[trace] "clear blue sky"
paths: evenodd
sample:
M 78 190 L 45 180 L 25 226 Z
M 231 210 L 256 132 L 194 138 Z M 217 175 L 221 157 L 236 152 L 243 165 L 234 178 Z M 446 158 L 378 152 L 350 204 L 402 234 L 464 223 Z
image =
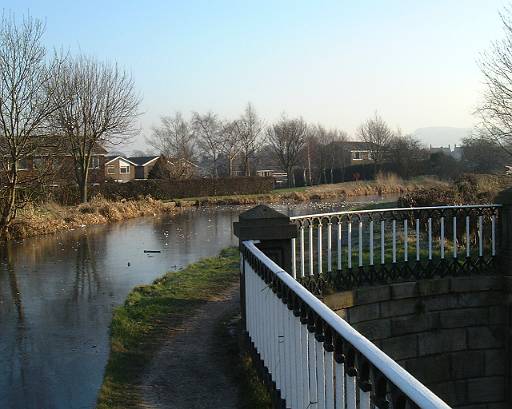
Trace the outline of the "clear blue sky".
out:
M 308 121 L 344 129 L 352 135 L 359 124 L 377 110 L 391 126 L 410 132 L 418 128 L 432 126 L 470 127 L 475 123 L 471 113 L 477 104 L 481 88 L 481 77 L 476 63 L 479 53 L 489 47 L 490 42 L 503 36 L 498 13 L 508 2 L 500 0 L 392 0 L 356 1 L 352 0 L 284 1 L 274 0 L 246 1 L 209 0 L 197 1 L 46 1 L 4 0 L 1 7 L 20 15 L 29 11 L 33 16 L 45 19 L 47 24 L 45 42 L 50 46 L 67 48 L 116 62 L 131 72 L 143 97 L 141 125 L 144 134 L 148 134 L 152 124 L 157 124 L 160 116 L 179 110 L 183 112 L 212 110 L 225 118 L 238 116 L 248 101 L 252 102 L 262 117 L 269 123 L 285 112 L 291 116 L 301 115 Z M 131 147 L 143 147 L 142 136 Z

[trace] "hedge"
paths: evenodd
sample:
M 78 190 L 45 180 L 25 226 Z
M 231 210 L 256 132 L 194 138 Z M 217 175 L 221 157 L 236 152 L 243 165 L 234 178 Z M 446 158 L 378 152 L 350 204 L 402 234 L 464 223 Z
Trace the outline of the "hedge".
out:
M 248 177 L 200 178 L 173 181 L 154 179 L 129 181 L 125 183 L 120 183 L 108 181 L 99 186 L 92 186 L 89 191 L 90 197 L 100 194 L 108 199 L 134 199 L 146 196 L 150 196 L 156 199 L 165 200 L 179 199 L 190 197 L 221 196 L 235 195 L 262 194 L 271 192 L 274 186 L 274 178 L 268 177 L 249 176 Z M 53 199 L 62 204 L 70 204 L 77 203 L 79 197 L 77 188 L 73 186 L 63 186 L 54 189 L 51 194 Z

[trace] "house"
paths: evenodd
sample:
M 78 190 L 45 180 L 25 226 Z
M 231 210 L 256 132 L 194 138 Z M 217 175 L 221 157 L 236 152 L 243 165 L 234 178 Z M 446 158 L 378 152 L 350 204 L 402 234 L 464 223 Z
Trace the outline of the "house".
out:
M 122 156 L 108 156 L 105 165 L 105 179 L 112 180 L 115 182 L 119 182 L 123 183 L 135 179 L 135 169 L 138 165 L 136 163 Z
M 56 186 L 63 185 L 75 182 L 74 163 L 72 155 L 64 152 L 58 146 L 51 146 L 40 149 L 31 156 L 23 159 L 18 162 L 18 170 L 21 177 L 33 175 L 44 175 L 45 184 Z M 107 150 L 99 145 L 95 145 L 92 150 L 89 166 L 88 179 L 89 183 L 95 185 L 105 182 L 105 166 Z
M 274 182 L 276 187 L 281 187 L 287 185 L 288 181 L 287 175 L 285 172 L 281 172 L 271 169 L 262 169 L 256 171 L 256 175 L 262 177 L 272 177 L 274 178 Z
M 371 144 L 366 142 L 358 141 L 344 141 L 339 143 L 345 153 L 347 159 L 346 166 L 372 163 L 372 155 Z
M 134 178 L 137 180 L 143 180 L 148 179 L 150 171 L 151 171 L 160 158 L 160 156 L 144 156 L 142 157 L 129 157 L 128 160 L 135 164 L 135 171 Z
M 462 146 L 458 146 L 455 144 L 453 150 L 449 144 L 448 147 L 432 147 L 432 145 L 429 145 L 429 150 L 431 154 L 434 153 L 441 153 L 445 155 L 450 156 L 459 162 L 462 158 L 463 154 L 463 150 Z
M 148 179 L 151 171 L 161 158 L 160 156 L 127 157 L 121 156 L 112 156 L 107 158 L 107 162 L 105 164 L 105 177 L 116 182 L 124 183 L 133 180 L 144 180 Z

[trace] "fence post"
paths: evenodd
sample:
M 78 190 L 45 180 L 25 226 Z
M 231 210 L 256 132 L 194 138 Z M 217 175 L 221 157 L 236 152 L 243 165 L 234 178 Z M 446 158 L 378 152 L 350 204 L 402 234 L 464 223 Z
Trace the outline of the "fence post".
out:
M 509 386 L 512 384 L 512 188 L 508 188 L 500 192 L 496 198 L 496 202 L 502 205 L 500 212 L 500 221 L 499 225 L 500 243 L 498 262 L 498 271 L 504 275 L 504 299 L 505 317 L 506 321 L 505 325 L 507 329 L 505 333 L 506 355 L 507 364 L 506 375 L 507 379 L 506 381 Z M 512 389 L 507 392 L 508 403 L 512 403 Z
M 296 224 L 291 222 L 289 217 L 265 205 L 259 205 L 244 212 L 239 215 L 239 221 L 234 223 L 234 233 L 239 239 L 240 243 L 247 240 L 260 241 L 255 245 L 278 265 L 283 268 L 286 272 L 291 273 L 292 263 L 292 258 L 291 239 L 297 237 L 298 230 Z M 245 337 L 247 344 L 255 362 L 259 362 L 263 366 L 259 356 L 251 345 L 246 329 L 246 320 L 245 271 L 245 260 L 241 259 L 240 286 L 240 297 L 241 307 L 242 327 L 245 332 Z M 260 374 L 271 390 L 272 402 L 272 407 L 278 409 L 286 408 L 284 400 L 268 372 L 262 369 Z
M 240 241 L 251 240 L 259 240 L 257 247 L 287 272 L 291 274 L 292 262 L 292 258 L 291 239 L 297 237 L 297 228 L 296 224 L 291 222 L 289 217 L 265 205 L 259 205 L 240 214 L 239 221 L 234 223 L 234 234 L 238 237 Z
M 498 262 L 499 272 L 507 276 L 512 275 L 512 188 L 508 188 L 500 192 L 496 198 L 497 203 L 502 204 L 502 208 L 500 210 L 500 246 Z
M 240 243 L 247 240 L 259 240 L 257 246 L 271 259 L 288 272 L 291 272 L 292 260 L 291 239 L 297 237 L 297 226 L 291 222 L 289 217 L 265 205 L 259 205 L 244 212 L 239 215 L 239 221 L 234 223 L 234 233 L 239 239 Z M 245 329 L 245 293 L 244 260 L 241 260 L 240 287 L 241 312 L 243 329 Z

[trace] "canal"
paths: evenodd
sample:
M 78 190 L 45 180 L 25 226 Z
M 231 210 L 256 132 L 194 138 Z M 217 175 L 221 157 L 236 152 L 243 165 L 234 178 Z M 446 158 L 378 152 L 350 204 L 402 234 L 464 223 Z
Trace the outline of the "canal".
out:
M 96 226 L 0 245 L 0 408 L 27 409 L 94 408 L 109 350 L 108 330 L 113 308 L 121 303 L 134 286 L 149 283 L 166 272 L 179 269 L 201 258 L 216 255 L 221 249 L 236 244 L 231 225 L 247 207 L 236 207 L 191 209 L 177 215 L 135 219 L 116 224 Z M 384 200 L 373 197 L 356 200 L 343 205 L 324 202 L 274 207 L 291 215 L 320 211 L 347 209 L 365 202 Z M 157 250 L 161 253 L 144 253 L 144 250 Z M 396 199 L 388 197 L 386 201 Z

